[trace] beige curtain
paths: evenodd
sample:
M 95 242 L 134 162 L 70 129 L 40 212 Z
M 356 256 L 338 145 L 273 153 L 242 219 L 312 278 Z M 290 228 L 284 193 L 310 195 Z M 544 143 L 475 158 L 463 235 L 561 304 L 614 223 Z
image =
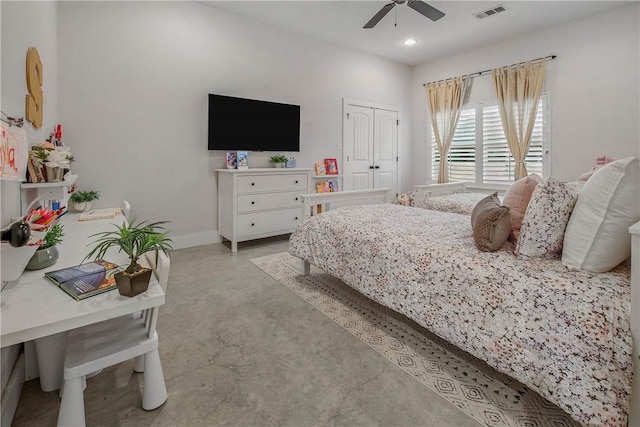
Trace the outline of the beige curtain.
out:
M 448 182 L 448 165 L 447 158 L 458 120 L 460 116 L 461 109 L 464 98 L 469 85 L 469 78 L 457 77 L 449 80 L 430 83 L 425 85 L 430 115 L 430 119 L 440 156 L 439 164 L 438 183 L 444 183 Z
M 542 92 L 545 72 L 545 59 L 538 63 L 534 64 L 530 61 L 521 65 L 505 67 L 492 70 L 492 76 L 497 95 L 501 120 L 510 150 L 515 160 L 515 181 L 528 175 L 525 163 L 525 159 L 528 153 L 532 133 L 535 122 L 538 104 Z

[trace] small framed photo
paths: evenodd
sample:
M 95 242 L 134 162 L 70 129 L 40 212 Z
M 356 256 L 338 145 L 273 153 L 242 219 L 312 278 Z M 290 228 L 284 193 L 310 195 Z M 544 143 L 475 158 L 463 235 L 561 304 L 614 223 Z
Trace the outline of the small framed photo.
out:
M 325 161 L 326 174 L 329 175 L 337 175 L 339 174 L 337 161 L 335 158 L 326 158 Z

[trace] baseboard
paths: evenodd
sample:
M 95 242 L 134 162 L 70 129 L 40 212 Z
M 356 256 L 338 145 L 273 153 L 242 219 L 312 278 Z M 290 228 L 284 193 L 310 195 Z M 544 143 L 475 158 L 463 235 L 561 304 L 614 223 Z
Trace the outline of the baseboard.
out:
M 204 232 L 184 235 L 172 236 L 171 237 L 173 244 L 174 249 L 179 249 L 210 244 L 218 243 L 220 242 L 219 237 L 217 230 Z
M 16 362 L 6 387 L 2 392 L 0 425 L 3 427 L 10 427 L 17 407 L 25 379 L 25 360 L 24 353 L 21 353 Z

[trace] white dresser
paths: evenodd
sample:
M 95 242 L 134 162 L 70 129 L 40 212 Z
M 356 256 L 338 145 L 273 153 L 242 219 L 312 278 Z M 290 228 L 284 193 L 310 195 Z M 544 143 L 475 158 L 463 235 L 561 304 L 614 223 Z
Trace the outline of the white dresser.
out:
M 302 219 L 302 207 L 301 194 L 312 193 L 312 169 L 294 168 L 252 168 L 243 170 L 231 169 L 217 169 L 218 201 L 218 234 L 231 242 L 231 249 L 233 253 L 237 252 L 237 243 L 244 241 L 290 233 L 299 225 Z

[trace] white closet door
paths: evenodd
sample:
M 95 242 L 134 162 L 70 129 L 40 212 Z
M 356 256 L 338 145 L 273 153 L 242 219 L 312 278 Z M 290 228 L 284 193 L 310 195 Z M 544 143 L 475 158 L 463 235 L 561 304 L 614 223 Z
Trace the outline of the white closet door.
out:
M 370 108 L 353 105 L 347 105 L 345 109 L 344 125 L 343 156 L 344 160 L 343 173 L 343 190 L 357 190 L 374 188 L 373 149 L 374 127 L 374 109 Z
M 374 115 L 374 188 L 390 188 L 392 196 L 397 193 L 397 157 L 398 135 L 398 112 L 380 109 L 376 109 Z
M 399 123 L 399 111 L 393 107 L 382 107 L 360 102 L 352 103 L 345 100 L 343 124 L 343 190 L 358 190 L 378 188 L 390 188 L 392 196 L 397 193 L 397 162 Z

